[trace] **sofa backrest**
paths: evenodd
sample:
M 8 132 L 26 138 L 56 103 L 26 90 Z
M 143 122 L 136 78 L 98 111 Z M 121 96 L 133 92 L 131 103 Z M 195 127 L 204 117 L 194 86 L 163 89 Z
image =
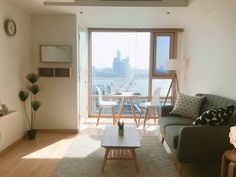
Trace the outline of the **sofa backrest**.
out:
M 236 125 L 236 101 L 223 97 L 215 95 L 209 94 L 198 93 L 197 95 L 200 96 L 204 96 L 206 97 L 203 102 L 201 106 L 200 112 L 200 116 L 204 111 L 214 108 L 218 108 L 220 107 L 233 105 L 235 106 L 235 110 L 233 114 L 228 123 L 230 125 Z

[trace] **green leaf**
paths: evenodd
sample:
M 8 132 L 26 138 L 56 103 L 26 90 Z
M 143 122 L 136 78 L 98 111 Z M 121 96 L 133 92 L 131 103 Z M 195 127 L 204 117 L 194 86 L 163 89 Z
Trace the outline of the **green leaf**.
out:
M 36 111 L 40 108 L 41 104 L 39 101 L 33 101 L 32 103 L 31 101 L 31 106 L 34 111 Z
M 21 101 L 24 102 L 26 101 L 29 95 L 28 92 L 24 91 L 20 91 L 18 95 Z
M 39 77 L 37 74 L 33 73 L 29 73 L 26 77 L 27 80 L 32 84 L 33 84 L 38 81 Z
M 33 86 L 29 86 L 28 89 L 31 93 L 35 95 L 40 91 L 40 87 L 37 85 L 31 85 Z

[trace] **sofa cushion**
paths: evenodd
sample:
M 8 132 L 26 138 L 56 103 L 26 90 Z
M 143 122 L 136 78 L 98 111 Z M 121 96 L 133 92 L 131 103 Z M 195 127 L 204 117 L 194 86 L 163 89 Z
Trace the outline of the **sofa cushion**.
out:
M 160 117 L 160 118 L 158 122 L 160 126 L 160 130 L 162 135 L 165 136 L 166 132 L 165 133 L 165 129 L 167 126 L 176 125 L 192 125 L 193 120 L 189 118 L 176 116 L 169 116 L 167 117 Z
M 236 108 L 236 101 L 234 100 L 219 96 L 211 94 L 207 94 L 199 93 L 196 95 L 201 96 L 206 96 L 206 97 L 203 102 L 200 110 L 200 114 L 201 114 L 206 111 L 210 109 L 222 107 L 227 106 L 234 105 Z M 227 125 L 235 125 L 236 123 L 236 112 L 235 110 L 232 116 L 228 122 Z
M 234 111 L 235 107 L 233 106 L 226 106 L 228 107 L 223 107 L 219 108 L 211 109 L 207 111 L 206 111 L 199 117 L 193 122 L 193 125 L 223 125 L 227 123 L 232 115 Z
M 172 150 L 177 150 L 178 144 L 180 130 L 185 126 L 169 126 L 165 128 L 166 134 L 166 142 L 171 149 Z M 175 149 L 172 149 L 173 148 Z
M 169 113 L 172 115 L 179 115 L 179 116 L 192 118 L 194 119 L 199 116 L 199 112 L 201 107 L 202 101 L 203 101 L 205 97 L 201 96 L 190 96 L 182 94 L 179 94 L 177 98 L 177 100 L 173 110 Z

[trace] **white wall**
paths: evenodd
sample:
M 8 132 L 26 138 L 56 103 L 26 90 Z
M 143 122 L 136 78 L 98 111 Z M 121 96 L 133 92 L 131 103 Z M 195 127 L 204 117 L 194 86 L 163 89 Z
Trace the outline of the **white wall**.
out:
M 184 56 L 189 59 L 187 63 L 187 66 L 184 79 L 184 92 L 192 95 L 198 92 L 210 93 L 219 95 L 231 98 L 236 100 L 236 79 L 235 81 L 236 73 L 236 19 L 235 21 L 236 13 L 236 0 L 228 0 L 220 5 L 219 7 L 209 12 L 197 20 L 193 21 L 193 23 L 185 29 L 185 41 L 184 50 L 185 48 Z
M 37 123 L 37 129 L 77 129 L 78 125 L 77 116 L 77 52 L 77 20 L 76 15 L 32 15 L 32 40 L 34 67 L 37 72 L 37 67 L 72 67 L 72 78 L 51 78 L 41 77 L 39 83 L 38 83 L 42 88 L 38 97 L 38 99 L 42 102 L 42 106 L 39 111 L 37 115 L 38 118 Z M 72 63 L 66 64 L 49 64 L 40 62 L 39 47 L 41 44 L 68 45 L 72 45 Z
M 13 6 L 4 0 L 0 1 L 0 101 L 5 104 L 11 109 L 18 110 L 17 114 L 13 114 L 12 116 L 0 117 L 0 151 L 6 147 L 21 137 L 22 137 L 26 129 L 25 118 L 24 114 L 22 112 L 22 105 L 18 98 L 18 93 L 20 89 L 24 88 L 25 84 L 25 76 L 29 71 L 31 56 L 31 43 L 30 16 L 23 11 Z M 17 32 L 15 36 L 11 37 L 7 36 L 4 30 L 4 19 L 10 18 L 15 20 L 17 27 Z

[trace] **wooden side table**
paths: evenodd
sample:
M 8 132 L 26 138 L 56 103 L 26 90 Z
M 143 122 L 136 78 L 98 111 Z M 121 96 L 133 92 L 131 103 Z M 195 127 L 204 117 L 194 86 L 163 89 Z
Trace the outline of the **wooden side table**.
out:
M 234 175 L 234 170 L 236 162 L 236 151 L 232 150 L 227 150 L 227 152 L 226 150 L 222 156 L 221 172 L 221 177 L 225 177 L 227 163 L 229 160 L 228 171 L 228 177 L 233 177 Z

